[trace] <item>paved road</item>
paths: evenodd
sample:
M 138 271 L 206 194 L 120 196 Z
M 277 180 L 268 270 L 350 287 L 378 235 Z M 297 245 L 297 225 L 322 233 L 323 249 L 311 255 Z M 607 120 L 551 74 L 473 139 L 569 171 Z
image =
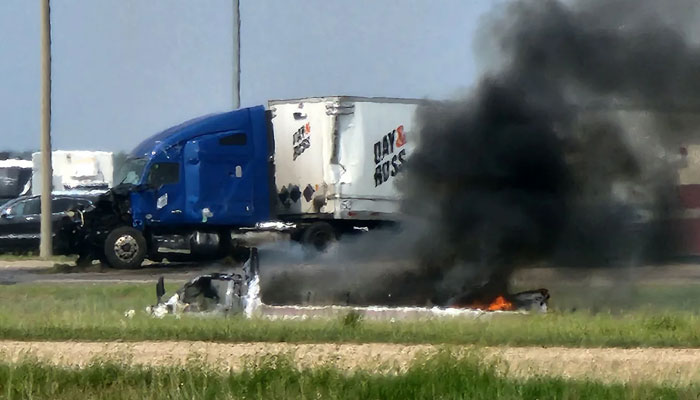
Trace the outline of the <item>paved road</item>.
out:
M 87 282 L 129 282 L 134 283 L 155 282 L 160 275 L 171 281 L 185 281 L 197 275 L 212 272 L 229 272 L 238 270 L 240 266 L 219 262 L 148 264 L 140 270 L 117 270 L 95 264 L 87 268 L 78 268 L 68 263 L 42 261 L 38 260 L 4 261 L 0 259 L 0 285 L 35 282 L 56 283 Z M 623 281 L 641 284 L 652 283 L 668 285 L 700 285 L 700 262 L 694 262 L 660 266 L 647 266 L 619 269 L 551 268 L 531 268 L 517 271 L 513 277 L 514 281 L 527 284 L 542 285 L 565 282 L 579 282 L 591 286 L 602 286 Z M 278 257 L 271 262 L 267 262 L 265 256 L 261 256 L 261 269 L 293 272 L 302 275 L 308 270 L 315 271 L 329 271 L 338 270 L 334 266 L 311 262 L 301 262 L 297 259 L 285 260 Z M 369 266 L 362 263 L 352 267 L 367 270 L 388 268 L 383 264 L 379 263 Z
M 23 260 L 21 261 L 0 261 L 0 285 L 7 285 L 21 283 L 74 283 L 81 282 L 104 283 L 149 283 L 154 282 L 161 276 L 165 276 L 170 281 L 185 281 L 197 275 L 209 272 L 231 271 L 235 266 L 219 263 L 185 263 L 151 264 L 140 270 L 116 270 L 96 264 L 86 268 L 78 268 L 73 265 L 35 260 Z

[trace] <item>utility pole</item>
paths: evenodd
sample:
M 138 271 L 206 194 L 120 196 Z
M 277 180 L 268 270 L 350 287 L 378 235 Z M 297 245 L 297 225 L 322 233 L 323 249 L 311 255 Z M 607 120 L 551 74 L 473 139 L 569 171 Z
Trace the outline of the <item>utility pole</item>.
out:
M 239 0 L 233 0 L 233 108 L 236 109 L 240 108 L 240 22 L 240 13 Z
M 50 0 L 39 0 L 41 13 L 41 139 L 41 214 L 40 257 L 47 258 L 52 256 L 52 233 L 51 210 L 52 175 L 51 154 L 51 140 L 50 136 L 51 122 L 51 63 Z

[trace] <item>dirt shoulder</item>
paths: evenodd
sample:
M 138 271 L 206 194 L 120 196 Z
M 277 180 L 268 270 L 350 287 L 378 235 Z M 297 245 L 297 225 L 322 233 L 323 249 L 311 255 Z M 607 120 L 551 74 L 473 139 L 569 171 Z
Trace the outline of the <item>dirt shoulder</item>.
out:
M 110 360 L 127 363 L 152 366 L 179 365 L 193 361 L 206 364 L 213 368 L 240 370 L 266 355 L 283 354 L 290 355 L 296 364 L 302 368 L 328 364 L 347 370 L 359 368 L 376 372 L 387 372 L 405 369 L 416 357 L 435 353 L 441 347 L 429 345 L 363 344 L 319 344 L 251 343 L 228 344 L 205 342 L 35 342 L 0 341 L 0 353 L 5 360 L 17 361 L 28 356 L 59 365 L 82 366 L 98 360 Z M 685 384 L 700 382 L 700 349 L 686 349 L 640 348 L 636 349 L 594 348 L 589 349 L 550 347 L 490 347 L 478 349 L 478 355 L 497 362 L 499 370 L 513 377 L 552 376 L 579 379 L 593 379 L 605 382 L 643 382 Z M 451 347 L 450 349 L 466 354 L 473 351 L 474 347 Z

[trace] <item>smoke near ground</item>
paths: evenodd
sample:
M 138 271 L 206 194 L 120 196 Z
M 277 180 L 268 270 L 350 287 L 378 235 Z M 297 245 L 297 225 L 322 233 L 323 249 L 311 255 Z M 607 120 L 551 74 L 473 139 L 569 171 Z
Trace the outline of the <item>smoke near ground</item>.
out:
M 419 238 L 405 231 L 399 233 L 387 230 L 376 230 L 352 237 L 344 236 L 341 241 L 322 254 L 313 254 L 296 242 L 283 241 L 259 247 L 260 263 L 260 278 L 262 301 L 266 304 L 313 304 L 370 305 L 374 304 L 395 305 L 431 305 L 435 289 L 433 279 L 426 279 L 426 272 L 415 259 L 414 253 L 407 248 Z
M 515 268 L 533 264 L 598 267 L 628 266 L 666 255 L 674 246 L 672 233 L 664 223 L 674 210 L 675 170 L 680 146 L 696 141 L 700 110 L 700 50 L 696 38 L 700 3 L 689 0 L 583 0 L 577 1 L 523 0 L 506 2 L 488 18 L 481 30 L 484 40 L 480 45 L 495 61 L 466 100 L 427 104 L 420 111 L 417 135 L 421 142 L 409 160 L 400 186 L 406 198 L 402 208 L 410 219 L 394 243 L 401 243 L 403 254 L 410 252 L 409 260 L 387 269 L 359 270 L 327 269 L 333 277 L 314 273 L 322 285 L 353 287 L 344 291 L 368 301 L 413 292 L 413 303 L 439 303 L 464 302 L 485 292 L 507 292 L 508 277 Z M 377 254 L 377 239 L 368 239 L 357 254 Z M 353 256 L 332 258 L 329 265 L 352 264 Z

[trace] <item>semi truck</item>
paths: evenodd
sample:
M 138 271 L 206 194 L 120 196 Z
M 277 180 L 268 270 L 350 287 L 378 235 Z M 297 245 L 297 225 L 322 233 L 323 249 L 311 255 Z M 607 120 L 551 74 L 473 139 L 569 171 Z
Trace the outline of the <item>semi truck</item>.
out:
M 76 229 L 79 260 L 98 257 L 115 268 L 138 268 L 146 258 L 156 260 L 184 257 L 219 257 L 231 251 L 236 233 L 274 228 L 311 248 L 322 250 L 339 236 L 357 229 L 367 230 L 395 221 L 399 212 L 399 194 L 395 182 L 416 143 L 415 116 L 420 100 L 334 96 L 272 101 L 268 104 L 200 117 L 162 131 L 136 146 L 117 175 L 115 186 L 88 210 L 78 210 L 73 214 L 81 226 Z

